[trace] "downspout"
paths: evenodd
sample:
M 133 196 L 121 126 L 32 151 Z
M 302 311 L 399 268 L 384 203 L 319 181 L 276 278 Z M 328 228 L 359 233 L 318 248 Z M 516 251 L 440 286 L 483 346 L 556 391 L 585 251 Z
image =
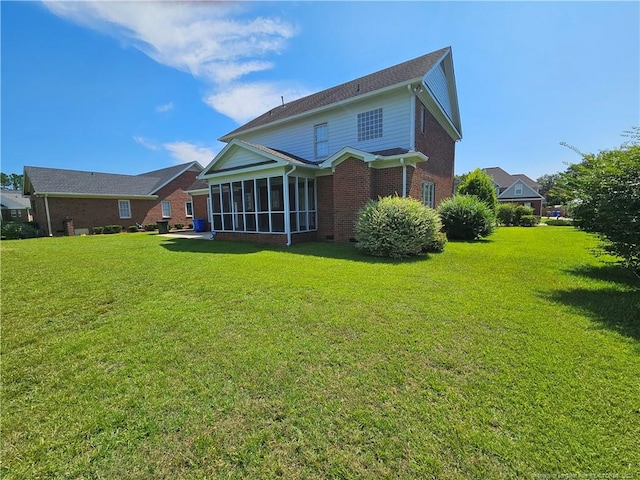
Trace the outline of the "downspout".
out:
M 290 212 L 289 185 L 288 178 L 290 174 L 296 171 L 297 167 L 295 164 L 289 172 L 285 173 L 284 184 L 285 211 L 285 229 L 287 236 L 287 241 L 286 245 L 287 247 L 291 246 L 292 242 L 291 231 Z
M 400 159 L 400 163 L 401 161 L 403 171 L 402 172 L 403 177 L 402 196 L 404 198 L 406 198 L 407 184 L 407 168 L 404 157 Z
M 45 208 L 47 221 L 47 225 L 50 238 L 54 235 L 52 235 L 51 223 L 49 205 L 48 201 L 48 197 L 45 193 L 44 197 L 45 203 Z

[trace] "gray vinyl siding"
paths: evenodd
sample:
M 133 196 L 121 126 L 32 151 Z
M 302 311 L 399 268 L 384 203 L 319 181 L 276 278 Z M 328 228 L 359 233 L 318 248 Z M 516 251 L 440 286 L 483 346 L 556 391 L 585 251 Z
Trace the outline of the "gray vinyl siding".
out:
M 439 64 L 430 70 L 424 77 L 424 82 L 438 102 L 443 110 L 451 121 L 453 119 L 450 95 L 447 85 L 447 80 L 445 74 L 441 65 Z
M 216 170 L 222 169 L 226 169 L 245 165 L 249 165 L 266 161 L 265 157 L 244 149 L 237 149 L 229 155 L 227 159 L 223 164 L 216 167 Z
M 506 189 L 500 194 L 500 198 L 516 199 L 520 199 L 541 198 L 540 194 L 536 192 L 524 182 L 517 182 L 512 185 Z M 515 195 L 515 185 L 522 184 L 522 195 Z
M 412 95 L 404 88 L 373 98 L 340 106 L 306 118 L 285 123 L 275 127 L 265 128 L 257 132 L 241 135 L 237 138 L 251 143 L 264 145 L 274 149 L 282 150 L 308 160 L 316 160 L 314 149 L 314 126 L 326 122 L 328 131 L 328 157 L 347 146 L 370 152 L 393 148 L 411 148 L 411 130 L 412 126 L 411 109 Z M 357 120 L 358 114 L 379 108 L 383 109 L 383 137 L 359 142 L 357 134 Z

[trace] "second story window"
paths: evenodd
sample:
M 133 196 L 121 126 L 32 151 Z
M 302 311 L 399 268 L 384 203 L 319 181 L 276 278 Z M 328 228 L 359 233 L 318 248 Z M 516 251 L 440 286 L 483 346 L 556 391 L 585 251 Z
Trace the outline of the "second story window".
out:
M 383 137 L 383 119 L 382 108 L 358 114 L 357 120 L 358 136 L 358 141 L 363 141 Z
M 514 192 L 516 196 L 522 196 L 523 194 L 523 187 L 521 183 L 517 183 L 514 188 L 515 192 Z
M 325 122 L 324 124 L 317 125 L 314 127 L 315 145 L 315 158 L 325 158 L 328 154 L 328 138 L 327 125 Z

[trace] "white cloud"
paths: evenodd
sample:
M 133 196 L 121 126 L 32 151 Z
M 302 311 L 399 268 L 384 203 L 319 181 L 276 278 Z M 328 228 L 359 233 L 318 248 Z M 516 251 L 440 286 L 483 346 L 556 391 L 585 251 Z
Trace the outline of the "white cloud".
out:
M 134 135 L 133 140 L 140 145 L 150 150 L 156 151 L 159 150 L 159 146 L 153 142 L 149 140 L 144 137 L 139 136 L 135 136 Z
M 173 110 L 174 106 L 172 102 L 170 102 L 168 103 L 163 105 L 159 105 L 155 107 L 156 112 L 161 113 L 165 113 L 170 111 Z
M 289 87 L 272 83 L 245 83 L 226 88 L 207 96 L 204 100 L 208 105 L 239 123 L 243 123 L 273 108 L 281 105 L 283 96 L 286 103 L 311 93 L 302 88 Z
M 178 163 L 186 163 L 194 161 L 198 162 L 203 166 L 205 166 L 214 158 L 215 154 L 211 149 L 186 142 L 178 141 L 179 142 L 165 143 L 161 146 L 170 152 L 177 164 Z
M 237 83 L 246 74 L 272 69 L 274 63 L 264 60 L 265 56 L 282 52 L 291 38 L 296 34 L 295 25 L 278 18 L 247 18 L 239 15 L 250 5 L 242 2 L 167 2 L 163 1 L 147 2 L 92 1 L 70 2 L 45 0 L 44 4 L 55 14 L 112 36 L 139 49 L 157 62 L 191 74 L 206 81 L 213 93 L 206 102 L 221 113 L 242 111 L 242 115 L 232 114 L 234 119 L 247 119 L 262 113 L 264 104 L 272 106 L 268 99 L 264 99 L 257 105 L 237 105 L 234 109 L 228 102 L 242 92 L 256 91 L 256 85 Z M 281 89 L 276 98 L 283 94 Z M 260 84 L 260 88 L 265 88 L 265 84 Z

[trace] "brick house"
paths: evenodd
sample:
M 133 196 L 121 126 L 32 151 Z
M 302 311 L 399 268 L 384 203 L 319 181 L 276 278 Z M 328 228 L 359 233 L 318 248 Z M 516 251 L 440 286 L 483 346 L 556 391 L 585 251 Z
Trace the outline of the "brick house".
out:
M 492 178 L 495 187 L 499 202 L 532 207 L 534 211 L 534 215 L 541 215 L 542 211 L 542 207 L 546 200 L 539 192 L 540 185 L 529 177 L 523 174 L 516 174 L 512 175 L 508 173 L 500 167 L 491 167 L 482 169 Z
M 193 223 L 193 207 L 190 194 L 185 193 L 186 188 L 193 184 L 203 168 L 196 161 L 136 175 L 125 175 L 27 166 L 24 170 L 24 195 L 30 195 L 31 207 L 34 219 L 47 236 L 91 233 L 93 226 L 121 225 L 125 228 L 132 225 L 154 224 L 161 220 L 168 220 L 172 226 L 179 222 L 185 225 Z
M 204 169 L 188 192 L 193 195 L 194 215 L 206 219 L 219 238 L 263 242 L 287 245 L 304 241 L 324 241 L 349 242 L 355 237 L 354 224 L 359 210 L 368 200 L 387 195 L 412 196 L 433 207 L 453 193 L 455 142 L 462 137 L 451 49 L 447 47 L 437 51 L 274 108 L 220 138 L 227 145 Z

